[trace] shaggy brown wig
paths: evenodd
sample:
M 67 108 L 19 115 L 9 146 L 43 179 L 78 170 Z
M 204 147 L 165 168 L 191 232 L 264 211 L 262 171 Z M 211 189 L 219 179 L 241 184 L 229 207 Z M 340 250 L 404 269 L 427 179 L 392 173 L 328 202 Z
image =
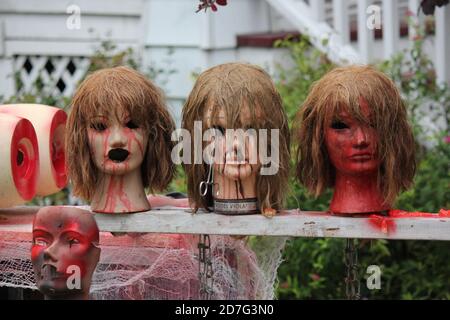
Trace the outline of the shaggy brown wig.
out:
M 124 112 L 128 113 L 132 121 L 142 128 L 149 138 L 146 151 L 141 170 L 144 187 L 148 187 L 151 192 L 164 190 L 173 178 L 175 167 L 171 159 L 171 151 L 174 144 L 171 140 L 171 135 L 175 127 L 173 120 L 166 107 L 162 92 L 150 81 L 133 69 L 126 67 L 115 67 L 94 72 L 83 81 L 73 98 L 71 105 L 71 111 L 67 122 L 66 141 L 67 168 L 72 181 L 74 194 L 87 200 L 91 200 L 99 178 L 99 171 L 95 165 L 90 152 L 87 129 L 92 118 L 97 115 L 101 114 L 120 119 Z
M 316 196 L 320 195 L 326 187 L 334 187 L 335 177 L 335 170 L 330 161 L 324 139 L 325 131 L 340 112 L 345 111 L 356 120 L 364 125 L 373 127 L 379 136 L 378 153 L 381 163 L 378 173 L 378 185 L 385 199 L 385 204 L 392 204 L 400 191 L 409 188 L 412 183 L 416 167 L 415 154 L 415 143 L 411 128 L 408 122 L 406 107 L 395 84 L 386 75 L 370 66 L 350 66 L 332 70 L 313 85 L 307 98 L 302 107 L 299 111 L 294 126 L 294 134 L 297 146 L 297 158 L 296 177 Z M 360 103 L 361 98 L 365 99 L 370 109 L 370 120 L 361 113 Z
M 281 209 L 287 192 L 290 154 L 289 148 L 290 142 L 290 135 L 287 118 L 283 108 L 281 98 L 268 74 L 262 69 L 253 65 L 241 63 L 227 63 L 210 68 L 200 75 L 183 108 L 182 123 L 182 128 L 187 129 L 194 137 L 194 121 L 202 121 L 203 125 L 202 132 L 208 129 L 208 124 L 203 120 L 208 108 L 212 108 L 211 113 L 212 119 L 216 118 L 222 109 L 227 121 L 227 129 L 244 129 L 240 116 L 244 107 L 248 106 L 251 117 L 251 123 L 247 125 L 256 130 L 261 129 L 268 129 L 268 151 L 271 143 L 270 129 L 279 129 L 279 171 L 274 175 L 258 175 L 256 184 L 258 205 L 262 213 L 266 208 Z M 192 153 L 191 164 L 183 164 L 187 175 L 188 192 L 190 200 L 195 206 L 195 210 L 201 207 L 207 210 L 212 204 L 212 196 L 210 192 L 205 199 L 200 195 L 199 188 L 200 182 L 206 180 L 208 169 L 207 164 L 194 164 L 194 154 Z M 194 139 L 191 139 L 191 150 L 194 150 Z

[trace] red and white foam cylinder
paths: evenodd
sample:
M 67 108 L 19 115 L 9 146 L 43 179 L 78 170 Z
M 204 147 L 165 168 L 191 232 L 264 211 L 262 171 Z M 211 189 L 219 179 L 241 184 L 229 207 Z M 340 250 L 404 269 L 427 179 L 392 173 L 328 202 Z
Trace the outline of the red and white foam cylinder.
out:
M 37 181 L 39 173 L 39 155 L 37 137 L 35 131 L 31 122 L 26 119 L 6 114 L 0 113 L 0 132 L 2 133 L 0 137 L 1 146 L 0 151 L 0 207 L 5 208 L 25 203 L 30 200 L 35 196 L 36 192 Z
M 52 194 L 57 192 L 67 185 L 67 172 L 65 162 L 65 145 L 64 141 L 65 135 L 65 126 L 67 118 L 67 114 L 61 109 L 45 105 L 35 104 L 11 104 L 9 105 L 0 105 L 0 113 L 5 113 L 10 114 L 28 119 L 32 124 L 36 132 L 39 149 L 40 162 L 39 175 L 37 185 L 37 195 L 44 196 Z

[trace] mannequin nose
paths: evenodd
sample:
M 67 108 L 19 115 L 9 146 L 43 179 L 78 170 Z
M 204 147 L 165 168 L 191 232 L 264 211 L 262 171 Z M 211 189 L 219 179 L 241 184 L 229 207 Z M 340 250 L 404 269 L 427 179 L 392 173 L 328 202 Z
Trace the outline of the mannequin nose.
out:
M 44 254 L 44 260 L 49 260 L 53 262 L 57 262 L 57 253 L 56 246 L 53 244 L 50 245 L 50 246 L 45 249 Z
M 245 161 L 245 148 L 246 144 L 245 142 L 245 138 L 234 137 L 232 145 L 232 151 L 235 156 L 237 161 L 241 161 L 239 162 Z
M 357 148 L 364 148 L 368 146 L 369 146 L 369 141 L 366 130 L 365 129 L 361 127 L 357 127 L 357 128 L 354 133 L 354 137 L 353 142 L 354 140 L 354 146 Z
M 119 127 L 116 126 L 111 129 L 110 139 L 109 137 L 109 143 L 111 148 L 122 148 L 126 145 L 127 141 L 127 137 Z

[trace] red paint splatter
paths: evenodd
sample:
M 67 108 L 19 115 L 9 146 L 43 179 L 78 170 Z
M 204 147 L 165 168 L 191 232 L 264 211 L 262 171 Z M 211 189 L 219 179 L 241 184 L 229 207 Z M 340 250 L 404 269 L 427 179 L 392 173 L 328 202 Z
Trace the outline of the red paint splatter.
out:
M 433 218 L 450 217 L 450 210 L 442 209 L 438 213 L 434 213 L 414 212 L 409 212 L 401 210 L 390 210 L 389 212 L 389 216 L 395 218 L 413 218 L 420 217 L 429 218 Z
M 396 231 L 396 226 L 395 219 L 408 218 L 450 218 L 450 210 L 445 209 L 441 209 L 438 213 L 410 212 L 394 209 L 396 210 L 390 210 L 387 217 L 375 214 L 369 215 L 369 223 L 374 227 L 383 233 L 388 234 Z
M 394 221 L 390 218 L 375 214 L 373 214 L 369 216 L 369 222 L 370 224 L 381 232 L 385 234 L 388 234 L 396 231 L 396 226 L 395 221 Z

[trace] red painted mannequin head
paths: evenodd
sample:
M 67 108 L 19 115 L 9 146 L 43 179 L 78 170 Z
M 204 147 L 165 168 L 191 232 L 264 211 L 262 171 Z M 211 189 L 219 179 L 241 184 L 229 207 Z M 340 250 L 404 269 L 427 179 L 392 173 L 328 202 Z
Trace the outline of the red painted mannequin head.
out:
M 86 78 L 78 89 L 73 99 L 67 126 L 66 143 L 69 175 L 72 181 L 74 194 L 90 201 L 92 211 L 104 213 L 126 213 L 150 210 L 150 205 L 146 197 L 144 188 L 148 187 L 152 193 L 164 190 L 172 179 L 175 167 L 171 160 L 171 152 L 173 145 L 171 139 L 174 123 L 165 105 L 162 93 L 157 89 L 155 85 L 138 72 L 126 67 L 116 67 L 95 72 Z
M 62 207 L 45 207 L 38 211 L 33 222 L 33 241 L 31 251 L 31 257 L 38 289 L 45 295 L 46 299 L 88 299 L 92 275 L 100 258 L 100 250 L 97 246 L 99 242 L 99 231 L 94 218 L 90 212 L 76 208 Z
M 398 193 L 411 185 L 415 170 L 415 146 L 412 131 L 407 120 L 406 108 L 394 83 L 382 73 L 371 67 L 363 66 L 336 68 L 314 84 L 297 117 L 296 126 L 297 148 L 297 177 L 316 196 L 321 194 L 326 187 L 334 187 L 334 193 L 330 208 L 332 213 L 349 214 L 378 212 L 390 209 Z

